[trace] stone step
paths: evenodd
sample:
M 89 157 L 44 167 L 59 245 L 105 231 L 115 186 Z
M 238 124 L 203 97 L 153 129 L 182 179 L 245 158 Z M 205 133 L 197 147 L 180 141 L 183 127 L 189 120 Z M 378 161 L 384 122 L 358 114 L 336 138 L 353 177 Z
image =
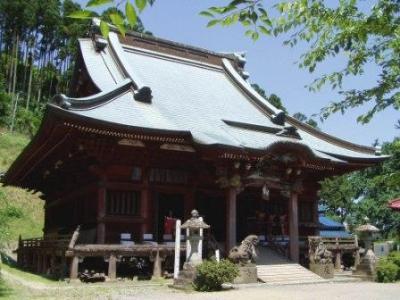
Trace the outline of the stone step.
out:
M 257 262 L 257 275 L 260 280 L 268 284 L 278 285 L 291 284 L 317 283 L 328 282 L 316 274 L 296 263 L 289 261 L 279 255 L 271 249 L 265 248 L 260 250 L 259 260 Z

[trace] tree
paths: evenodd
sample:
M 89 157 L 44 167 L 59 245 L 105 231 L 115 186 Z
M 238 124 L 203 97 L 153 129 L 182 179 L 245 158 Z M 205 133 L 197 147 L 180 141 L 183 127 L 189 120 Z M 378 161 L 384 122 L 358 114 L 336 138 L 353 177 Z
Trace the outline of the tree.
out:
M 268 97 L 264 89 L 259 86 L 258 84 L 254 83 L 255 84 L 251 84 L 252 88 L 261 96 L 277 108 L 280 109 L 286 113 L 288 113 L 287 110 L 284 106 L 280 97 L 274 94 L 272 94 L 269 96 Z
M 331 178 L 325 179 L 322 185 L 320 195 L 322 204 L 326 205 L 328 215 L 337 216 L 342 224 L 347 219 L 350 214 L 354 212 L 355 203 L 354 203 L 357 191 L 350 176 L 339 176 Z
M 398 110 L 400 109 L 400 36 L 399 32 L 400 12 L 400 2 L 396 0 L 377 0 L 370 9 L 364 9 L 357 0 L 343 0 L 333 4 L 327 1 L 319 0 L 303 0 L 281 1 L 267 12 L 262 1 L 233 0 L 224 6 L 209 8 L 201 14 L 211 18 L 209 26 L 220 24 L 224 26 L 239 22 L 246 27 L 253 25 L 244 33 L 256 41 L 259 37 L 259 33 L 276 36 L 281 34 L 290 35 L 285 44 L 294 47 L 299 41 L 308 43 L 309 50 L 300 57 L 299 66 L 313 72 L 320 63 L 341 54 L 347 62 L 345 67 L 324 75 L 317 79 L 309 86 L 310 90 L 319 90 L 323 85 L 328 84 L 334 89 L 338 89 L 343 96 L 342 100 L 334 102 L 322 109 L 321 114 L 324 119 L 334 112 L 343 112 L 350 108 L 357 107 L 370 102 L 374 106 L 365 114 L 358 117 L 359 122 L 366 123 L 378 112 L 390 106 Z M 364 89 L 351 89 L 345 91 L 342 87 L 343 79 L 347 76 L 358 76 L 363 74 L 366 66 L 370 63 L 375 64 L 379 69 L 377 84 Z
M 318 125 L 317 121 L 310 117 L 309 119 L 307 116 L 300 112 L 296 112 L 298 113 L 293 114 L 293 117 L 298 120 L 307 124 L 317 129 L 318 129 Z
M 400 214 L 395 212 L 388 208 L 388 201 L 395 198 L 399 197 L 400 193 L 400 138 L 396 138 L 393 142 L 384 144 L 381 153 L 391 155 L 391 158 L 379 165 L 346 175 L 324 180 L 321 184 L 321 195 L 322 203 L 328 206 L 328 214 L 339 216 L 341 221 L 345 220 L 356 224 L 360 224 L 364 223 L 364 218 L 368 217 L 372 223 L 382 230 L 384 235 L 394 235 L 400 233 Z
M 399 110 L 400 106 L 400 14 L 400 0 L 376 0 L 373 6 L 367 10 L 358 0 L 341 0 L 334 3 L 322 0 L 299 0 L 281 1 L 270 8 L 266 8 L 267 2 L 259 0 L 226 0 L 223 5 L 210 7 L 199 14 L 211 19 L 206 26 L 211 27 L 216 25 L 227 26 L 239 23 L 246 28 L 245 35 L 250 37 L 254 40 L 258 40 L 261 34 L 268 36 L 284 35 L 289 37 L 284 44 L 293 47 L 299 42 L 308 43 L 309 49 L 299 58 L 299 67 L 308 69 L 309 72 L 314 72 L 317 66 L 328 59 L 341 55 L 346 61 L 346 65 L 342 68 L 320 76 L 309 86 L 309 90 L 316 91 L 326 84 L 339 91 L 344 99 L 336 100 L 320 111 L 321 118 L 326 118 L 333 113 L 339 112 L 344 113 L 347 109 L 372 104 L 372 108 L 365 114 L 359 116 L 357 120 L 362 123 L 367 123 L 378 112 L 390 107 Z M 142 11 L 148 4 L 152 4 L 155 0 L 135 0 L 135 7 L 127 0 L 123 1 L 103 0 L 90 0 L 85 10 L 75 14 L 73 17 L 88 18 L 92 13 L 87 8 L 113 3 L 117 6 L 125 1 L 128 21 L 132 27 L 136 22 L 136 11 Z M 359 89 L 352 88 L 344 89 L 342 83 L 347 76 L 359 76 L 363 74 L 368 64 L 375 64 L 379 70 L 376 83 L 367 88 Z M 108 25 L 103 21 L 101 27 L 104 35 L 108 35 Z M 119 28 L 119 22 L 112 23 Z

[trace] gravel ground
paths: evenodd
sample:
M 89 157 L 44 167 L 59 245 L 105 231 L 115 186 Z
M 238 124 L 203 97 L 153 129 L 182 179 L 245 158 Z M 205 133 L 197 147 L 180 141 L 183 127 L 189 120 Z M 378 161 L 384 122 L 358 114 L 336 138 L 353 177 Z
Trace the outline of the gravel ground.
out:
M 199 299 L 216 300 L 233 299 L 238 300 L 243 299 L 252 300 L 265 299 L 284 300 L 315 300 L 335 299 L 364 300 L 387 299 L 400 300 L 400 283 L 388 284 L 381 284 L 370 282 L 358 282 L 356 283 L 335 283 L 319 284 L 297 285 L 273 286 L 267 286 L 244 288 L 228 291 L 209 293 L 185 293 L 171 290 L 161 291 L 148 291 L 148 293 L 131 296 L 123 296 L 123 294 L 113 296 L 112 299 L 132 300 L 151 299 L 158 299 L 167 300 L 171 299 L 178 300 L 195 300 Z
M 191 300 L 243 300 L 281 300 L 315 300 L 335 299 L 364 300 L 387 299 L 400 300 L 400 283 L 388 284 L 369 282 L 343 282 L 297 285 L 285 285 L 277 286 L 262 284 L 255 286 L 245 286 L 227 291 L 208 293 L 202 293 L 191 291 L 183 291 L 172 289 L 165 286 L 172 281 L 150 282 L 146 283 L 122 282 L 91 284 L 57 282 L 50 284 L 45 284 L 28 280 L 2 270 L 3 277 L 13 290 L 12 294 L 7 295 L 0 293 L 0 298 L 15 299 L 54 299 L 58 300 L 67 299 L 78 299 L 82 300 L 91 299 L 100 300 L 104 299 L 121 300 Z

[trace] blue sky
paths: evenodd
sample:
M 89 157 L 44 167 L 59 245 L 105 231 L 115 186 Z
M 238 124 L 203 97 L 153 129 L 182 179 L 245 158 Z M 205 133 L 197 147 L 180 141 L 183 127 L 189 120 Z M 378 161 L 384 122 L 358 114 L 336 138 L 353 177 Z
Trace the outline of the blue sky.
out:
M 320 73 L 325 73 L 331 71 L 345 62 L 342 58 L 325 62 L 314 74 L 309 74 L 308 71 L 299 69 L 294 63 L 306 48 L 301 45 L 296 48 L 290 48 L 282 45 L 282 38 L 263 37 L 255 43 L 244 36 L 244 29 L 240 26 L 206 28 L 207 19 L 197 14 L 210 6 L 226 3 L 226 1 L 192 0 L 157 0 L 154 5 L 143 12 L 141 17 L 146 29 L 150 31 L 156 36 L 216 51 L 228 52 L 239 51 L 245 51 L 247 55 L 246 69 L 250 74 L 250 82 L 259 84 L 269 93 L 275 93 L 282 99 L 284 104 L 291 114 L 299 112 L 309 115 L 316 113 L 331 101 L 340 98 L 336 92 L 328 88 L 316 93 L 309 92 L 305 85 L 309 84 Z M 376 115 L 374 119 L 367 125 L 361 125 L 356 122 L 357 116 L 367 111 L 367 107 L 350 110 L 343 115 L 339 114 L 334 115 L 320 125 L 321 129 L 326 132 L 355 143 L 371 145 L 377 137 L 380 141 L 391 141 L 395 136 L 399 136 L 400 130 L 394 128 L 395 121 L 400 118 L 399 112 L 393 109 L 389 109 Z M 368 66 L 364 76 L 347 80 L 346 87 L 356 88 L 365 87 L 375 82 L 377 73 L 374 66 Z M 87 2 L 79 0 L 80 4 Z

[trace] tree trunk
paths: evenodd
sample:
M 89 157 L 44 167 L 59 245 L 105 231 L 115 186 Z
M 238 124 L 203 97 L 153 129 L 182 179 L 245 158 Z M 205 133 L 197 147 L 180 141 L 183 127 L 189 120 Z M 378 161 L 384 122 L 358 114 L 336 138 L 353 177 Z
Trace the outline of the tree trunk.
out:
M 30 64 L 29 78 L 28 83 L 27 99 L 26 102 L 26 109 L 29 109 L 30 100 L 31 96 L 32 86 L 33 68 L 33 59 L 32 57 Z
M 14 62 L 15 43 L 15 38 L 14 36 L 12 45 L 11 50 L 9 48 L 9 51 L 8 58 L 10 62 L 8 72 L 8 93 L 10 93 L 11 95 L 12 89 L 13 78 Z
M 18 68 L 17 70 L 18 64 L 18 55 L 19 41 L 19 37 L 17 34 L 16 38 L 15 53 L 14 71 L 13 78 L 12 90 L 12 94 L 15 94 L 16 90 L 17 74 Z
M 19 94 L 18 92 L 15 98 L 15 101 L 13 103 L 13 109 L 11 123 L 10 127 L 10 131 L 13 132 L 14 130 L 16 116 L 18 103 L 19 98 Z

